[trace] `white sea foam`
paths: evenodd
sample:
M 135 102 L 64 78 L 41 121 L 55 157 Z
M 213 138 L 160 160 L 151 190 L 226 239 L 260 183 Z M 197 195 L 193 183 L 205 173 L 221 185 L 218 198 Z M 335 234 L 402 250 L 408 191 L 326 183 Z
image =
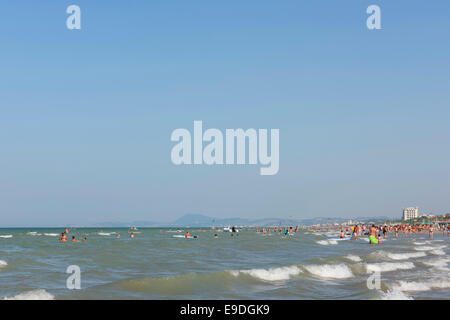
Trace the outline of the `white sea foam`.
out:
M 435 255 L 445 255 L 445 252 L 442 250 L 438 249 L 436 250 L 432 250 L 429 252 Z
M 401 262 L 397 263 L 391 262 L 384 262 L 380 263 L 366 264 L 366 269 L 368 273 L 373 272 L 388 272 L 398 270 L 405 270 L 412 269 L 416 266 L 411 262 Z
M 23 292 L 13 296 L 2 298 L 5 300 L 52 300 L 55 298 L 54 296 L 43 289 L 37 289 L 35 290 Z
M 448 259 L 437 259 L 433 260 L 430 260 L 422 262 L 426 265 L 437 268 L 441 269 L 445 268 L 446 270 L 447 266 L 447 265 L 450 260 Z
M 422 251 L 421 252 L 407 253 L 387 253 L 387 257 L 394 260 L 406 260 L 411 258 L 415 258 L 422 257 L 426 256 L 426 253 Z
M 446 247 L 447 246 L 443 245 L 441 246 L 433 246 L 435 247 L 429 246 L 425 246 L 415 247 L 414 249 L 418 251 L 426 251 L 437 250 L 442 249 Z
M 399 281 L 398 283 L 393 286 L 394 291 L 405 291 L 409 292 L 416 291 L 426 291 L 431 290 L 431 288 L 428 284 L 421 282 L 413 282 L 403 281 Z
M 111 235 L 112 233 L 99 232 L 98 235 L 107 236 Z
M 323 245 L 337 245 L 338 243 L 337 241 L 333 240 L 320 240 L 315 242 L 318 244 Z
M 341 279 L 350 278 L 354 276 L 352 272 L 349 267 L 344 264 L 337 265 L 307 265 L 303 267 L 310 273 L 317 276 L 324 278 Z
M 7 262 L 3 260 L 0 260 L 0 268 L 3 267 L 7 266 Z
M 354 255 L 350 255 L 350 254 L 345 257 L 345 258 L 349 259 L 349 260 L 357 262 L 361 262 L 363 260 L 358 256 Z
M 384 292 L 381 291 L 381 294 L 380 299 L 383 300 L 413 300 L 413 298 L 404 294 L 402 291 L 394 290 L 390 291 Z
M 418 282 L 410 281 L 412 282 L 404 281 L 399 281 L 395 284 L 393 286 L 394 291 L 404 291 L 408 292 L 419 291 L 428 291 L 434 289 L 443 289 L 450 288 L 450 281 L 447 280 L 449 279 L 442 279 L 440 280 L 433 280 L 422 282 Z
M 413 248 L 418 251 L 426 251 L 433 250 L 434 248 L 430 246 L 421 246 Z
M 232 275 L 237 276 L 242 273 L 243 274 L 247 274 L 255 278 L 267 281 L 281 281 L 290 279 L 293 276 L 300 274 L 302 270 L 296 266 L 287 266 L 289 267 L 284 267 L 264 269 L 252 269 L 248 270 L 230 271 Z
M 59 234 L 55 233 L 44 233 L 45 236 L 51 236 L 56 237 L 54 236 L 59 236 Z
M 0 238 L 6 238 L 4 239 L 8 238 L 12 238 L 14 236 L 12 235 L 0 235 Z

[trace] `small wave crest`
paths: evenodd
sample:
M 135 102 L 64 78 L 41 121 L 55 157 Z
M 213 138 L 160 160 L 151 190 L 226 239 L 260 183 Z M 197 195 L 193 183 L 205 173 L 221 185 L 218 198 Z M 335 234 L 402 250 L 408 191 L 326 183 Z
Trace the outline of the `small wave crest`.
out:
M 311 265 L 303 266 L 307 271 L 313 275 L 323 278 L 340 279 L 344 279 L 354 277 L 353 273 L 348 266 L 344 264 L 340 264 L 336 265 L 327 264 L 325 265 Z
M 436 260 L 432 260 L 424 261 L 423 263 L 428 266 L 434 267 L 440 269 L 447 269 L 447 265 L 450 260 L 448 259 L 434 259 Z
M 411 262 L 403 262 L 399 263 L 387 262 L 384 262 L 380 263 L 366 264 L 366 269 L 368 273 L 373 272 L 388 272 L 398 270 L 406 270 L 415 268 L 415 265 Z
M 404 281 L 399 281 L 395 284 L 393 285 L 393 289 L 396 291 L 414 292 L 415 291 L 428 291 L 434 289 L 445 289 L 450 288 L 450 281 L 446 280 L 447 279 L 443 279 L 438 281 L 436 280 L 432 280 L 424 282 L 420 282 L 410 281 L 412 282 Z
M 35 289 L 37 290 L 33 290 L 20 293 L 19 294 L 2 298 L 5 300 L 54 300 L 54 296 L 43 289 Z
M 429 251 L 438 250 L 442 249 L 446 247 L 445 245 L 441 246 L 434 246 L 436 247 L 428 246 L 423 246 L 415 247 L 414 249 L 417 251 Z
M 352 261 L 356 262 L 360 262 L 363 260 L 358 256 L 354 255 L 350 255 L 350 254 L 345 257 L 346 258 Z
M 281 281 L 290 279 L 293 276 L 300 274 L 302 270 L 296 266 L 291 266 L 287 267 L 283 267 L 266 269 L 259 269 L 241 270 L 237 271 L 233 270 L 229 272 L 233 275 L 237 277 L 241 274 L 246 274 L 258 279 L 268 281 Z
M 380 291 L 381 292 L 380 299 L 383 300 L 413 300 L 413 298 L 404 294 L 402 291 L 394 290 L 390 290 L 386 292 Z
M 440 249 L 435 249 L 437 250 L 431 250 L 430 253 L 434 255 L 445 255 L 445 252 L 444 251 Z
M 387 253 L 387 257 L 393 260 L 406 260 L 411 258 L 415 258 L 422 257 L 426 256 L 426 253 L 422 251 L 421 252 L 407 253 Z
M 339 243 L 335 240 L 318 240 L 320 241 L 316 241 L 317 244 L 324 245 L 336 245 Z

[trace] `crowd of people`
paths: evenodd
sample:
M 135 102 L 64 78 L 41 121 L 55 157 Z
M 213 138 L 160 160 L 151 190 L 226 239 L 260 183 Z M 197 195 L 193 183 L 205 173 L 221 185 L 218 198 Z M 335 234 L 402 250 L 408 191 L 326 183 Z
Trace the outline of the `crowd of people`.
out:
M 430 238 L 432 239 L 435 232 L 440 232 L 444 235 L 450 236 L 450 223 L 431 223 L 427 224 L 415 224 L 377 225 L 373 224 L 369 226 L 363 225 L 348 226 L 344 229 L 341 229 L 340 236 L 341 240 L 347 235 L 351 235 L 353 241 L 362 235 L 376 238 L 379 245 L 382 239 L 386 239 L 389 233 L 393 233 L 395 238 L 399 239 L 399 234 L 407 235 L 411 234 L 420 233 L 428 233 Z

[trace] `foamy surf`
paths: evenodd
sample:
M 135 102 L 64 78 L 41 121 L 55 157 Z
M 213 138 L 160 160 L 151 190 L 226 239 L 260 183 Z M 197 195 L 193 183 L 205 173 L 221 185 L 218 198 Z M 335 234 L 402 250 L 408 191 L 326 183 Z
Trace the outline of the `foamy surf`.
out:
M 404 294 L 402 291 L 395 290 L 391 290 L 386 292 L 380 291 L 380 299 L 383 300 L 413 300 L 413 298 Z
M 252 269 L 248 270 L 230 271 L 232 275 L 238 277 L 241 273 L 246 274 L 258 279 L 266 281 L 278 281 L 289 280 L 293 276 L 300 274 L 302 270 L 296 266 L 291 266 L 287 267 L 283 267 L 266 269 Z
M 430 253 L 434 255 L 445 255 L 445 252 L 443 250 L 439 249 L 435 250 L 431 250 Z
M 399 281 L 395 284 L 393 285 L 393 289 L 396 291 L 414 292 L 417 291 L 428 291 L 434 289 L 445 289 L 450 288 L 450 281 L 446 280 L 442 280 L 440 281 L 436 281 L 418 282 L 410 281 L 412 282 L 404 281 Z
M 6 238 L 4 239 L 11 238 L 13 237 L 13 235 L 0 235 L 0 238 Z
M 316 241 L 317 244 L 324 245 L 336 245 L 339 243 L 335 240 L 318 240 L 320 241 Z
M 0 268 L 4 267 L 8 265 L 6 261 L 2 260 L 0 260 Z
M 56 233 L 55 233 L 44 233 L 45 236 L 50 236 L 55 237 L 60 235 Z
M 442 249 L 446 247 L 445 245 L 441 246 L 437 246 L 433 247 L 429 246 L 423 246 L 415 247 L 414 249 L 418 251 L 429 251 Z
M 411 262 L 403 262 L 399 263 L 387 262 L 384 262 L 380 263 L 366 264 L 366 269 L 368 273 L 373 272 L 389 272 L 397 270 L 406 270 L 415 268 L 415 265 Z
M 424 261 L 423 263 L 428 266 L 434 267 L 440 269 L 447 269 L 448 262 L 450 261 L 449 259 L 434 259 L 436 260 L 432 260 Z
M 353 255 L 348 255 L 344 258 L 346 258 L 352 261 L 357 262 L 361 262 L 362 260 L 359 256 Z
M 54 300 L 54 296 L 43 289 L 37 289 L 35 290 L 27 291 L 19 294 L 7 297 L 4 297 L 3 300 Z
M 406 260 L 411 258 L 415 258 L 422 257 L 426 256 L 426 253 L 422 251 L 421 252 L 411 253 L 387 253 L 387 257 L 393 260 Z
M 313 275 L 323 278 L 338 279 L 344 279 L 354 277 L 352 272 L 349 267 L 344 264 L 337 265 L 309 265 L 303 266 L 307 271 Z

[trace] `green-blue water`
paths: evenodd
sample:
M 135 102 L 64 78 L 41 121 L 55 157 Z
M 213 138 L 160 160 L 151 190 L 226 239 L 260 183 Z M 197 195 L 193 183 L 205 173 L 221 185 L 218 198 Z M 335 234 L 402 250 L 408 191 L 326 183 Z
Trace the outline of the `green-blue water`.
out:
M 337 235 L 333 232 L 301 231 L 287 238 L 277 233 L 265 235 L 252 229 L 245 229 L 234 235 L 210 229 L 200 229 L 188 230 L 199 239 L 172 238 L 176 230 L 164 229 L 139 229 L 134 239 L 130 239 L 127 229 L 98 229 L 72 229 L 68 237 L 75 235 L 79 240 L 86 235 L 87 241 L 61 243 L 57 240 L 62 229 L 0 229 L 0 298 L 111 299 L 393 299 L 450 299 L 449 261 L 448 248 L 450 237 L 437 233 L 431 241 L 426 234 L 402 235 L 397 240 L 391 235 L 378 246 L 370 246 L 365 238 L 354 241 L 327 241 Z M 81 290 L 69 290 L 66 286 L 67 275 L 66 270 L 69 265 L 78 265 L 81 271 Z M 368 289 L 367 280 L 376 269 L 381 271 L 381 287 Z M 213 238 L 216 232 L 220 238 Z M 120 232 L 121 238 L 115 239 Z

